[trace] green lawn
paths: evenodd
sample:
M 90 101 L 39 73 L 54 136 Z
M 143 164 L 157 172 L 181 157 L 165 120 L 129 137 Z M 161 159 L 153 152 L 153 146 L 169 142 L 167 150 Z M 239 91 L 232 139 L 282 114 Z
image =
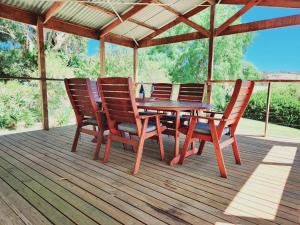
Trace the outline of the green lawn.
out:
M 264 130 L 265 124 L 264 122 L 254 120 L 246 119 L 242 118 L 240 122 L 238 127 L 238 131 L 237 132 L 241 134 L 258 135 L 262 135 L 264 134 Z M 288 127 L 278 125 L 269 123 L 268 128 L 267 135 L 269 136 L 276 137 L 289 138 L 296 139 L 300 140 L 300 129 L 296 129 Z
M 242 118 L 240 122 L 237 130 L 238 134 L 253 135 L 259 136 L 263 136 L 264 132 L 264 122 L 247 119 Z M 300 129 L 296 129 L 278 125 L 269 123 L 268 130 L 268 136 L 272 137 L 276 137 L 287 138 L 296 139 L 300 140 Z M 35 126 L 28 128 L 21 128 L 19 127 L 15 130 L 0 129 L 0 135 L 3 135 L 13 133 L 24 132 L 33 130 L 37 130 L 41 129 L 41 124 L 36 124 Z

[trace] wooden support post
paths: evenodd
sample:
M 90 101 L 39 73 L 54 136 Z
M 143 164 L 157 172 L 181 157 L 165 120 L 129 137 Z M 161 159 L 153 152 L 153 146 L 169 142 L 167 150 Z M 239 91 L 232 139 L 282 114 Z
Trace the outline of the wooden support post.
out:
M 211 5 L 213 6 L 210 6 L 210 23 L 209 40 L 208 65 L 208 75 L 207 79 L 208 83 L 207 87 L 207 100 L 210 104 L 212 101 L 212 83 L 209 83 L 213 78 L 213 70 L 214 52 L 214 33 L 215 15 L 215 5 Z
M 268 136 L 267 135 L 267 131 L 269 119 L 270 102 L 271 90 L 271 82 L 268 82 L 267 100 L 266 105 L 266 109 L 265 124 L 264 137 Z
M 136 84 L 137 81 L 138 70 L 137 57 L 137 47 L 134 47 L 133 50 L 133 79 Z
M 100 77 L 105 77 L 106 75 L 105 76 L 106 71 L 105 70 L 105 42 L 104 38 L 100 38 Z
M 47 95 L 46 71 L 45 60 L 44 38 L 43 29 L 43 19 L 40 17 L 38 17 L 37 24 L 37 37 L 38 57 L 38 64 L 40 79 L 40 89 L 42 100 L 42 115 L 43 129 L 45 130 L 49 130 L 48 108 Z

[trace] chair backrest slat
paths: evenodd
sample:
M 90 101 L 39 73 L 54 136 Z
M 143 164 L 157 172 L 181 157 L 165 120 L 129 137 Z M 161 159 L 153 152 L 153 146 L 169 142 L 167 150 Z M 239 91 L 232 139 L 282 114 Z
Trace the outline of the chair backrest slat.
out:
M 200 84 L 191 83 L 187 84 L 180 84 L 178 96 L 177 100 L 180 101 L 200 102 L 203 102 L 205 86 L 205 84 Z
M 138 129 L 141 129 L 141 121 L 137 119 L 138 117 L 138 111 L 135 100 L 134 85 L 131 78 L 114 77 L 110 78 L 98 78 L 98 88 L 101 99 L 102 99 L 103 107 L 107 117 L 110 130 L 115 129 L 115 125 L 118 123 L 133 123 L 137 125 Z
M 96 95 L 93 90 L 95 90 L 95 87 L 89 79 L 85 78 L 72 78 L 70 79 L 66 79 L 64 80 L 67 93 L 71 103 L 76 116 L 77 122 L 80 123 L 83 119 L 93 117 L 93 118 L 97 118 L 98 114 L 97 116 L 99 110 L 96 103 L 95 95 Z
M 228 121 L 220 122 L 220 123 L 218 127 L 220 129 L 219 133 L 221 133 L 224 127 L 227 126 L 233 126 L 237 125 L 241 117 L 242 117 L 247 106 L 254 88 L 254 82 L 252 81 L 243 81 L 239 79 L 239 80 L 236 81 L 232 97 L 222 117 Z
M 169 100 L 171 99 L 173 86 L 172 84 L 164 83 L 153 83 L 152 86 L 152 90 L 151 97 L 154 98 L 164 100 Z

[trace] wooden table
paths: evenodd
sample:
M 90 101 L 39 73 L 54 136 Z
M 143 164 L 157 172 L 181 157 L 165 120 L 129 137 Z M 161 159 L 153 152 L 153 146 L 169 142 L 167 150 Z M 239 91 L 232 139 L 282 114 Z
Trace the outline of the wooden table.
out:
M 141 101 L 140 98 L 137 102 L 137 104 L 139 109 L 151 110 L 160 111 L 174 112 L 176 117 L 175 122 L 175 126 L 173 136 L 174 134 L 175 142 L 174 151 L 174 155 L 173 159 L 169 162 L 170 165 L 174 165 L 178 163 L 180 157 L 179 150 L 179 138 L 180 116 L 180 112 L 187 111 L 201 110 L 210 109 L 211 105 L 207 103 L 194 102 L 172 101 L 164 101 L 160 100 L 146 99 L 146 101 Z

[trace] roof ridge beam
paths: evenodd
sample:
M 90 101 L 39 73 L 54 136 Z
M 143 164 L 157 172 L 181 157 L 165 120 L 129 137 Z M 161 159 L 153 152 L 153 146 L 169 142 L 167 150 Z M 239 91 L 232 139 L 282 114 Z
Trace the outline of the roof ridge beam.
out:
M 105 8 L 101 6 L 96 5 L 90 2 L 78 2 L 78 3 L 90 8 L 96 10 L 103 12 L 109 15 L 116 16 L 116 14 L 111 10 Z M 130 18 L 126 20 L 128 20 L 128 21 L 136 24 L 140 26 L 142 26 L 151 30 L 155 31 L 158 29 L 154 27 L 143 22 Z
M 44 25 L 46 23 L 64 6 L 66 2 L 60 1 L 55 1 L 48 9 L 46 13 L 44 13 L 43 20 Z
M 227 20 L 220 26 L 215 30 L 215 35 L 219 35 L 220 34 L 225 30 L 235 21 L 243 15 L 253 7 L 259 4 L 262 0 L 249 0 L 247 4 L 241 9 L 237 12 L 231 17 Z
M 107 26 L 104 28 L 100 30 L 100 37 L 104 37 L 106 35 L 115 28 L 122 23 L 123 20 L 124 22 L 137 13 L 149 5 L 146 3 L 152 3 L 152 0 L 143 0 L 139 2 L 140 3 L 136 5 L 128 11 L 122 15 L 120 16 L 122 20 L 122 21 L 118 18 L 111 23 Z
M 174 14 L 178 16 L 178 20 L 193 28 L 203 34 L 203 35 L 208 37 L 209 35 L 209 31 L 200 25 L 190 20 L 186 17 L 174 9 L 170 6 L 163 4 L 158 0 L 154 0 L 154 2 L 158 3 L 162 7 L 168 11 L 173 13 Z

